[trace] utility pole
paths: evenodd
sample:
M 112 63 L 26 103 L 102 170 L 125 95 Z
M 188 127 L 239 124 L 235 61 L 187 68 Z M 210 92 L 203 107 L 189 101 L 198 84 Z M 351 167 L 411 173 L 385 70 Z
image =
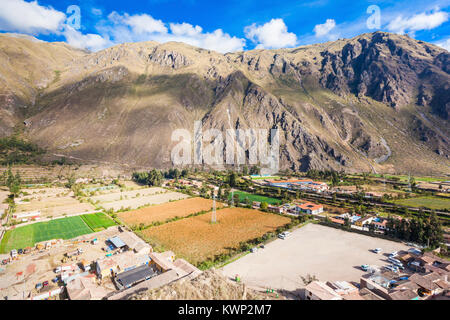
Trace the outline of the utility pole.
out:
M 231 196 L 232 194 L 231 201 L 231 206 L 234 206 L 234 191 L 232 191 Z
M 214 224 L 216 223 L 216 206 L 215 193 L 213 196 L 213 205 L 212 218 L 211 223 Z

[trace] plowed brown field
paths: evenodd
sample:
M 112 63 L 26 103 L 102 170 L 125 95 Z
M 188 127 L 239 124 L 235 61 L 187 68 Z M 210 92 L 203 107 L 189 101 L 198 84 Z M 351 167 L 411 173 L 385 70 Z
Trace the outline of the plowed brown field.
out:
M 129 225 L 138 225 L 141 223 L 148 225 L 154 222 L 163 222 L 169 219 L 177 217 L 185 217 L 191 214 L 203 211 L 208 211 L 212 209 L 213 201 L 208 199 L 200 198 L 189 198 L 191 199 L 186 199 L 154 206 L 132 211 L 119 213 L 118 216 L 123 222 Z M 220 209 L 223 205 L 216 201 L 216 207 Z
M 247 241 L 261 236 L 268 232 L 274 231 L 279 227 L 287 224 L 291 221 L 289 218 L 254 210 L 242 208 L 226 208 L 217 211 L 217 224 L 211 224 L 211 214 L 207 214 L 180 220 L 144 230 L 143 235 L 153 243 L 164 247 L 164 249 L 174 251 L 178 257 L 184 258 L 190 262 L 196 264 L 221 253 L 227 253 L 229 248 L 237 248 L 241 242 Z

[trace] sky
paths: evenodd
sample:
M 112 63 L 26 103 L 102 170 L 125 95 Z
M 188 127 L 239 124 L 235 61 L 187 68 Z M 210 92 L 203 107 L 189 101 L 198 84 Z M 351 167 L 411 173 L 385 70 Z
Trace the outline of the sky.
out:
M 0 0 L 0 32 L 18 33 L 31 35 L 43 41 L 63 41 L 75 47 L 94 51 L 98 51 L 120 43 L 154 40 L 159 42 L 178 41 L 223 53 L 257 49 L 290 48 L 308 44 L 320 43 L 341 38 L 350 38 L 366 32 L 383 31 L 408 35 L 419 40 L 430 42 L 450 50 L 450 0 L 401 0 L 397 1 L 385 0 L 353 1 L 345 0 L 279 1 L 257 0 L 230 0 L 220 1 L 188 0 L 129 0 L 123 1 L 111 0 L 107 1 L 93 0 Z

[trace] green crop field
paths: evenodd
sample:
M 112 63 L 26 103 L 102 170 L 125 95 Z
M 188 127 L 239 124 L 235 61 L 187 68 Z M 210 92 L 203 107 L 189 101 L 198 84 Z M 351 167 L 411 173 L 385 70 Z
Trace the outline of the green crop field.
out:
M 84 221 L 94 232 L 98 232 L 103 230 L 109 227 L 116 225 L 116 223 L 111 219 L 104 214 L 99 212 L 100 213 L 86 214 L 81 216 L 81 217 Z
M 263 196 L 257 195 L 252 194 L 240 191 L 236 191 L 234 192 L 235 196 L 237 193 L 239 196 L 240 201 L 243 202 L 248 198 L 251 201 L 262 202 L 266 202 L 269 204 L 280 204 L 281 202 L 280 200 Z M 231 194 L 230 192 L 229 199 L 231 199 Z
M 264 180 L 268 179 L 273 180 L 278 180 L 281 178 L 278 176 L 251 176 L 251 179 L 254 180 Z
M 34 246 L 38 242 L 55 239 L 71 239 L 86 234 L 92 233 L 92 229 L 86 224 L 80 216 L 74 216 L 76 217 L 71 217 L 53 220 L 46 222 L 42 222 L 20 227 L 7 231 L 4 236 L 0 245 L 0 253 L 8 253 L 10 250 Z
M 449 209 L 450 209 L 450 199 L 448 199 L 437 197 L 416 197 L 418 198 L 414 198 L 397 200 L 392 201 L 393 203 L 401 205 L 420 208 L 421 207 L 423 207 L 436 210 Z

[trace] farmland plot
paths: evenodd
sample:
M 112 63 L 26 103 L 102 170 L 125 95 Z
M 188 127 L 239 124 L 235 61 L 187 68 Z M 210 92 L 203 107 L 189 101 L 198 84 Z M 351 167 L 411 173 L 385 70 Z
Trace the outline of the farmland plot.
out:
M 172 250 L 180 257 L 184 258 L 193 264 L 197 264 L 207 259 L 219 254 L 228 252 L 230 248 L 235 248 L 239 247 L 240 243 L 257 238 L 268 232 L 273 232 L 279 227 L 287 224 L 291 222 L 289 218 L 254 210 L 242 208 L 228 208 L 217 211 L 217 224 L 211 224 L 211 214 L 207 214 L 180 220 L 144 230 L 142 234 L 149 239 L 151 243 L 162 246 L 167 250 Z
M 167 192 L 167 193 L 151 195 L 141 197 L 132 199 L 110 202 L 104 203 L 100 205 L 107 210 L 112 209 L 115 211 L 128 208 L 135 209 L 142 206 L 151 205 L 156 205 L 164 203 L 171 201 L 179 200 L 188 198 L 189 196 L 181 193 L 175 192 Z
M 145 188 L 137 190 L 121 192 L 114 192 L 107 194 L 90 197 L 95 202 L 99 201 L 101 203 L 111 202 L 137 198 L 144 196 L 152 195 L 157 194 L 165 193 L 169 192 L 165 189 L 156 187 L 154 188 Z
M 27 202 L 23 202 L 17 205 L 16 213 L 35 211 L 41 211 L 41 217 L 55 217 L 60 216 L 66 214 L 74 214 L 92 211 L 95 209 L 91 204 L 87 203 L 80 203 L 77 199 L 70 197 L 47 197 L 42 199 L 40 198 Z
M 138 225 L 142 223 L 148 225 L 154 222 L 164 222 L 169 219 L 177 217 L 185 217 L 191 214 L 197 213 L 201 211 L 211 211 L 214 201 L 202 198 L 189 198 L 191 199 L 186 199 L 150 207 L 128 212 L 119 213 L 118 216 L 124 222 L 129 225 Z M 223 206 L 222 204 L 217 202 L 216 205 L 218 209 Z

